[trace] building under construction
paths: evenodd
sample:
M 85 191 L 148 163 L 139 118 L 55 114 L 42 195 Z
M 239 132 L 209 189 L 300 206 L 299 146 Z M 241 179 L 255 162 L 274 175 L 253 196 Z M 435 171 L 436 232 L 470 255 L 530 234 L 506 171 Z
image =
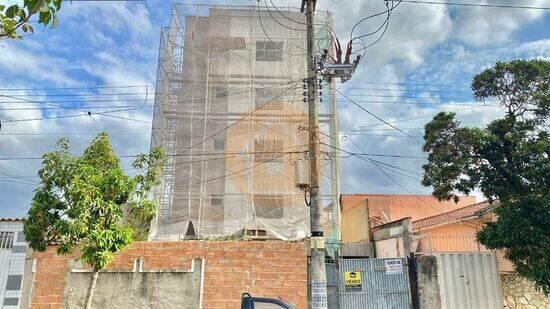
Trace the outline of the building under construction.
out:
M 304 79 L 307 75 L 306 38 L 305 16 L 298 9 L 266 7 L 212 6 L 178 4 L 174 6 L 170 27 L 163 29 L 161 37 L 152 134 L 152 146 L 161 146 L 166 152 L 168 160 L 163 172 L 162 183 L 154 192 L 159 204 L 158 215 L 152 227 L 151 239 L 208 238 L 240 234 L 256 237 L 274 237 L 287 240 L 300 240 L 309 234 L 309 213 L 307 193 L 297 186 L 307 182 L 308 120 L 308 109 Z M 334 89 L 331 82 L 323 81 L 319 90 L 319 103 L 322 161 L 323 216 L 329 239 L 338 240 L 339 205 L 338 159 L 334 150 L 338 147 L 338 128 Z M 327 49 L 333 53 L 331 13 L 318 11 L 316 15 L 316 30 L 318 51 Z

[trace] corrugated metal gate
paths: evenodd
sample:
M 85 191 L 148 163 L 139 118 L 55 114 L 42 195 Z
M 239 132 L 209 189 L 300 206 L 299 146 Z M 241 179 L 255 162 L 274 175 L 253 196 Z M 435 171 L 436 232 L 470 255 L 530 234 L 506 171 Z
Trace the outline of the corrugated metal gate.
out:
M 499 309 L 503 307 L 502 300 L 499 276 L 497 268 L 496 258 L 494 253 L 442 253 L 436 254 L 438 267 L 438 281 L 440 289 L 441 301 L 443 309 L 476 309 L 480 308 L 491 309 Z
M 339 271 L 339 303 L 341 309 L 406 309 L 411 308 L 409 293 L 408 266 L 406 260 L 401 258 L 395 259 L 341 259 L 338 261 Z M 356 281 L 346 280 L 346 276 L 349 278 L 352 273 L 354 278 L 360 277 Z
M 439 288 L 441 296 L 441 307 L 444 309 L 475 309 L 480 308 L 493 309 L 498 309 L 502 308 L 502 296 L 500 287 L 500 283 L 495 254 L 491 252 L 487 253 L 442 253 L 436 254 L 437 261 Z

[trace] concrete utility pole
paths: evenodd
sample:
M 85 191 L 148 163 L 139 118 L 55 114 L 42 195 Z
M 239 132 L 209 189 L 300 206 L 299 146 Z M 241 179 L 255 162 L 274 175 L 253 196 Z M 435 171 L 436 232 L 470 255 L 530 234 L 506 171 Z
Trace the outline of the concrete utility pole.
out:
M 325 264 L 325 242 L 321 217 L 322 198 L 319 184 L 320 164 L 319 127 L 317 99 L 317 64 L 314 25 L 314 15 L 316 0 L 302 0 L 302 13 L 305 7 L 307 23 L 307 48 L 308 76 L 307 80 L 308 90 L 309 124 L 309 150 L 310 172 L 310 223 L 311 237 L 310 241 L 311 249 L 311 275 L 310 279 L 311 287 L 311 293 L 310 306 L 314 309 L 327 309 L 327 294 Z

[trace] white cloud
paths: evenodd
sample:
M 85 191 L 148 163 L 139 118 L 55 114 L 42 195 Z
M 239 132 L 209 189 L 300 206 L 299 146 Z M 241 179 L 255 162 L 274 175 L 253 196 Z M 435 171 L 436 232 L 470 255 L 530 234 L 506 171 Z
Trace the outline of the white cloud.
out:
M 37 83 L 38 82 L 51 84 L 58 86 L 73 86 L 79 84 L 69 77 L 65 72 L 71 65 L 63 59 L 51 57 L 41 52 L 40 46 L 25 42 L 15 42 L 3 43 L 0 47 L 0 69 L 2 73 L 0 76 L 0 80 L 4 85 L 8 83 L 14 84 L 13 77 L 21 84 Z M 24 72 L 24 75 L 20 74 Z
M 513 34 L 523 26 L 539 19 L 545 14 L 542 10 L 514 9 L 474 8 L 455 8 L 456 14 L 453 30 L 456 34 L 458 38 L 466 43 L 478 46 L 487 45 L 492 45 L 510 41 Z M 536 6 L 544 7 L 547 2 L 539 0 L 540 1 L 529 1 L 528 6 L 538 7 Z M 494 2 L 480 1 L 477 3 L 486 4 L 494 4 Z M 511 2 L 508 4 L 519 4 L 515 3 Z
M 394 124 L 400 128 L 421 128 L 438 110 L 456 111 L 459 119 L 466 124 L 485 124 L 499 115 L 493 108 L 468 109 L 462 106 L 421 105 L 403 104 L 397 102 L 424 102 L 435 103 L 446 101 L 443 97 L 469 95 L 451 92 L 468 90 L 463 88 L 440 88 L 394 84 L 364 84 L 364 82 L 395 83 L 404 81 L 439 84 L 465 84 L 483 67 L 492 65 L 496 60 L 518 57 L 548 57 L 550 53 L 550 40 L 544 39 L 522 43 L 515 42 L 513 34 L 526 25 L 544 19 L 541 12 L 480 9 L 451 9 L 445 6 L 403 4 L 393 12 L 389 29 L 380 43 L 370 48 L 352 80 L 341 88 L 358 101 L 381 101 L 388 104 L 359 103 L 370 111 L 388 121 L 410 118 L 427 117 Z M 15 87 L 51 87 L 92 85 L 115 86 L 153 84 L 155 77 L 160 27 L 169 24 L 170 7 L 156 4 L 125 3 L 76 2 L 65 4 L 60 15 L 60 27 L 54 30 L 45 30 L 20 42 L 0 41 L 0 83 L 2 88 Z M 112 140 L 120 154 L 133 154 L 146 151 L 149 146 L 150 125 L 137 122 L 129 122 L 95 115 L 88 117 L 3 124 L 0 136 L 0 156 L 37 156 L 54 148 L 57 136 L 1 136 L 9 132 L 34 133 L 78 133 L 86 135 L 71 136 L 76 154 L 85 147 L 96 132 L 103 130 L 113 133 Z M 370 163 L 354 158 L 342 159 L 342 192 L 405 193 L 401 187 L 388 178 Z M 367 131 L 348 136 L 369 153 L 394 154 L 422 156 L 419 143 L 394 130 L 390 131 Z M 355 0 L 335 2 L 319 1 L 321 8 L 328 8 L 334 12 L 334 22 L 342 44 L 347 44 L 350 29 L 359 18 L 384 9 L 383 1 L 368 1 Z M 0 215 L 22 215 L 32 196 L 33 187 L 0 182 Z M 340 103 L 340 127 L 349 129 L 373 125 L 370 129 L 391 129 L 341 98 Z M 23 176 L 35 175 L 40 165 L 40 161 L 0 161 L 0 170 Z M 373 157 L 378 160 L 410 170 L 421 172 L 422 159 L 406 158 Z M 429 193 L 430 189 L 422 187 L 418 181 L 392 172 L 387 172 L 413 193 Z M 40 117 L 46 115 L 46 111 L 0 111 L 0 120 Z M 151 109 L 115 114 L 130 118 L 151 119 Z M 376 29 L 384 19 L 380 18 L 363 24 L 356 33 L 364 33 Z M 354 153 L 358 150 L 348 141 L 342 141 L 342 147 Z M 296 6 L 296 1 L 276 1 L 284 6 Z M 406 131 L 415 136 L 421 136 L 423 131 L 416 129 Z M 47 113 L 61 115 L 75 112 L 55 110 Z M 422 96 L 426 99 L 405 98 L 407 95 Z M 26 107 L 41 106 L 34 104 L 21 104 Z M 424 90 L 443 89 L 441 93 Z M 133 137 L 116 134 L 140 134 Z M 394 90 L 377 90 L 372 88 L 390 88 Z M 250 6 L 249 1 L 239 2 Z M 13 107 L 1 104 L 0 108 Z M 109 93 L 106 89 L 97 93 Z

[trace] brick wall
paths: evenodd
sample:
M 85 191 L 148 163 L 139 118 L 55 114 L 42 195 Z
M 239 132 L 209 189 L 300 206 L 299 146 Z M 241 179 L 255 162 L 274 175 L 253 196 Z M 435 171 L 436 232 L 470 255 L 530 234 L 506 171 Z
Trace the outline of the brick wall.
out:
M 178 242 L 136 242 L 117 255 L 116 259 L 108 268 L 114 270 L 130 270 L 135 259 L 144 258 L 143 266 L 145 270 L 189 269 L 191 259 L 205 259 L 205 270 L 203 308 L 239 308 L 241 293 L 248 292 L 255 296 L 279 297 L 301 308 L 306 308 L 307 286 L 307 260 L 305 247 L 302 243 L 270 242 L 183 241 Z M 71 256 L 58 256 L 55 252 L 55 248 L 51 247 L 46 252 L 34 253 L 36 265 L 30 302 L 31 308 L 61 308 Z

